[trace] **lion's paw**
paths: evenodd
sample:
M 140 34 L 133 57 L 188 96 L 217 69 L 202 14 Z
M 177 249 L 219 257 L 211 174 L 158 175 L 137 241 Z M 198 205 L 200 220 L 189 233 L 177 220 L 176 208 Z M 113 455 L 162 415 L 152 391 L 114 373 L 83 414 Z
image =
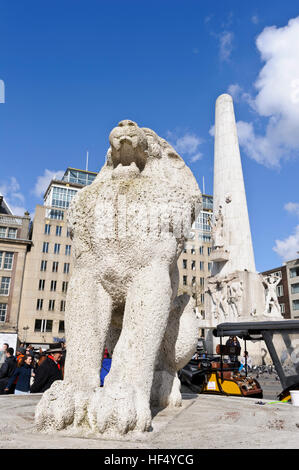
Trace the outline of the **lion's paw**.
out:
M 147 399 L 140 390 L 132 386 L 121 386 L 117 387 L 109 387 L 98 390 L 94 395 L 89 406 L 88 415 L 90 427 L 94 430 L 101 433 L 111 432 L 123 435 L 131 431 L 148 431 L 151 427 L 151 414 Z
M 151 402 L 156 407 L 163 407 L 161 408 L 169 407 L 173 408 L 180 407 L 182 403 L 182 398 L 180 390 L 180 381 L 177 376 L 177 374 L 172 374 L 166 371 L 155 371 L 154 382 L 152 389 Z
M 60 380 L 54 382 L 50 388 L 44 392 L 43 396 L 36 408 L 35 417 L 35 424 L 38 430 L 42 431 L 57 430 L 61 430 L 74 423 L 74 425 L 78 425 L 82 423 L 87 413 L 87 405 L 90 397 L 88 393 L 78 391 L 75 386 L 71 384 L 67 384 Z

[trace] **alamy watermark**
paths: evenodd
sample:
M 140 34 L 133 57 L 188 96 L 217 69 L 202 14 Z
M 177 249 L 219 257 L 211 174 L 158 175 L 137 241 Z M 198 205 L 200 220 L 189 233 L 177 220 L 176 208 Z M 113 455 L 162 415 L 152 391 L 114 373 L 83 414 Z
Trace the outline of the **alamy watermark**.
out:
M 0 104 L 3 103 L 1 104 L 5 103 L 5 86 L 4 81 L 0 79 Z

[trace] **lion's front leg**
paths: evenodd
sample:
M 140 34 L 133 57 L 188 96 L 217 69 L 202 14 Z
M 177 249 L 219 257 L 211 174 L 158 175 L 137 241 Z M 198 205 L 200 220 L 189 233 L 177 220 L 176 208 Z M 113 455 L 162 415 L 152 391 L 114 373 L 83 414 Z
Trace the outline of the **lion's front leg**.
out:
M 102 356 L 111 319 L 111 300 L 107 293 L 92 275 L 92 271 L 86 260 L 84 267 L 75 269 L 69 286 L 65 318 L 66 324 L 67 350 L 64 380 L 55 382 L 50 389 L 45 392 L 36 410 L 35 417 L 35 422 L 39 430 L 62 429 L 72 424 L 79 425 L 86 417 L 88 405 L 94 392 L 100 385 L 100 371 Z
M 127 296 L 122 331 L 118 342 L 114 350 L 111 369 L 105 380 L 104 388 L 95 397 L 89 413 L 90 421 L 93 428 L 102 432 L 112 430 L 122 434 L 132 430 L 146 431 L 150 429 L 151 421 L 150 398 L 155 364 L 168 321 L 172 291 L 171 286 L 168 267 L 157 263 L 142 270 L 131 286 Z
M 185 294 L 178 297 L 174 300 L 170 314 L 168 323 L 163 340 L 159 357 L 159 361 L 157 362 L 152 391 L 152 401 L 155 406 L 160 407 L 177 407 L 181 405 L 182 401 L 180 389 L 181 384 L 178 378 L 177 371 L 187 364 L 196 350 L 198 334 L 198 321 L 194 312 L 194 300 Z

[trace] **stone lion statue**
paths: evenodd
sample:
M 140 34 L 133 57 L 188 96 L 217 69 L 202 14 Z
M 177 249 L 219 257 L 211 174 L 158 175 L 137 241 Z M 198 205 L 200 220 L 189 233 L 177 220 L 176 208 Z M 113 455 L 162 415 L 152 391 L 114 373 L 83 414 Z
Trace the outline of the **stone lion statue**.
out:
M 152 411 L 153 406 L 181 406 L 180 384 L 177 373 L 191 358 L 196 348 L 198 328 L 193 302 L 187 295 L 177 296 L 179 280 L 177 261 L 184 245 L 185 238 L 200 209 L 201 194 L 192 172 L 172 147 L 149 128 L 141 128 L 133 121 L 123 120 L 112 130 L 109 137 L 110 145 L 105 164 L 92 184 L 81 189 L 74 198 L 68 211 L 68 220 L 73 241 L 74 267 L 68 290 L 65 317 L 67 348 L 64 380 L 55 382 L 44 394 L 36 409 L 35 422 L 39 430 L 85 429 L 100 433 L 124 434 L 130 431 L 147 431 L 151 429 Z M 112 355 L 112 365 L 103 387 L 99 386 L 99 373 L 105 346 Z

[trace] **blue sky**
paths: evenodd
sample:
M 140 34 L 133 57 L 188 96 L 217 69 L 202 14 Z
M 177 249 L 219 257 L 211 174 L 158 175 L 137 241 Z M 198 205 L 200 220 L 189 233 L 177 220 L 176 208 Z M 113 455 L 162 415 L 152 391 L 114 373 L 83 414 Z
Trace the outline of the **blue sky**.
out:
M 194 173 L 201 189 L 205 179 L 205 192 L 213 193 L 213 127 L 215 100 L 219 94 L 229 92 L 233 95 L 257 270 L 261 271 L 282 265 L 283 260 L 295 258 L 299 249 L 299 35 L 299 7 L 291 0 L 237 1 L 163 0 L 157 1 L 41 0 L 0 0 L 0 79 L 5 83 L 5 103 L 0 103 L 0 190 L 17 213 L 27 209 L 33 214 L 36 203 L 41 203 L 43 191 L 51 175 L 65 170 L 69 166 L 85 169 L 86 150 L 89 150 L 89 169 L 95 171 L 101 169 L 108 146 L 108 133 L 120 120 L 128 118 L 168 139 L 178 150 Z

